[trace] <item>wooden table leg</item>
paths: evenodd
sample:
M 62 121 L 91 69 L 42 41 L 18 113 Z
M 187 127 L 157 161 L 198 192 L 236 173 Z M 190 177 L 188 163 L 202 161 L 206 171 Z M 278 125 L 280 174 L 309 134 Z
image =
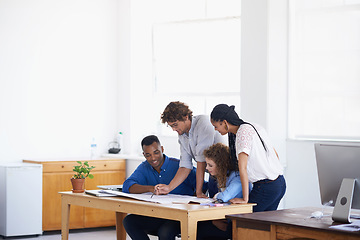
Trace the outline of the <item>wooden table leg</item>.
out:
M 116 212 L 116 232 L 117 240 L 126 240 L 126 232 L 123 225 L 123 220 L 126 216 L 127 215 L 126 213 Z
M 188 239 L 189 235 L 188 237 L 188 221 L 186 220 L 182 220 L 180 221 L 181 233 L 181 238 L 184 239 Z
M 197 234 L 197 221 L 188 221 L 188 239 L 191 240 L 196 240 Z
M 62 217 L 61 224 L 61 232 L 62 240 L 68 240 L 69 234 L 69 224 L 70 208 L 70 204 L 66 203 L 62 196 L 62 200 L 61 202 L 62 206 L 62 210 L 61 219 Z
M 238 240 L 237 236 L 238 234 L 237 233 L 236 220 L 232 220 L 232 239 L 234 240 Z
M 182 239 L 192 240 L 196 240 L 197 230 L 197 222 L 195 219 L 194 221 L 190 221 L 190 219 L 186 218 L 187 219 L 180 220 L 181 228 L 181 235 Z
M 276 240 L 277 238 L 276 239 L 277 235 L 276 237 L 277 234 L 276 225 L 271 225 L 270 228 L 270 239 L 272 240 Z

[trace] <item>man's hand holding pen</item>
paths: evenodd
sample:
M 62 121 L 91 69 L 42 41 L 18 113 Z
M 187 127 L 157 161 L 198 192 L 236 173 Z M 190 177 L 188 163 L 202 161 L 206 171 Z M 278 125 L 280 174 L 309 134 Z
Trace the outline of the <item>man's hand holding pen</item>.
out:
M 156 186 L 158 185 L 154 186 L 154 190 L 151 196 L 151 198 L 155 195 L 156 195 L 160 194 L 158 192 L 158 186 Z
M 170 189 L 169 185 L 163 184 L 157 184 L 155 187 L 156 193 L 154 194 L 159 195 L 164 195 L 169 194 L 171 190 Z

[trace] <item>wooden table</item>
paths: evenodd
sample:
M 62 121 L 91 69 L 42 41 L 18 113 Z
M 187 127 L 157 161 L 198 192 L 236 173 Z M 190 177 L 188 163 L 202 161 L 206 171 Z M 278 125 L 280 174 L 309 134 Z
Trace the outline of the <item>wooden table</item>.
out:
M 62 210 L 62 226 L 61 230 L 62 236 L 62 240 L 67 240 L 69 233 L 69 224 L 70 206 L 72 205 L 109 210 L 116 212 L 116 232 L 118 240 L 126 240 L 126 233 L 122 223 L 124 218 L 128 213 L 161 218 L 180 221 L 181 231 L 181 235 L 183 239 L 196 240 L 197 221 L 224 219 L 226 215 L 230 214 L 251 213 L 254 204 L 237 204 L 219 207 L 202 206 L 198 204 L 159 204 L 122 197 L 97 197 L 82 193 L 60 192 L 61 196 Z
M 227 215 L 226 217 L 232 220 L 233 224 L 233 239 L 236 240 L 278 240 L 297 239 L 336 240 L 360 240 L 360 232 L 351 232 L 338 230 L 330 228 L 328 226 L 340 224 L 332 222 L 331 215 L 332 209 L 325 209 L 324 217 L 320 219 L 310 218 L 312 212 L 322 210 L 321 208 L 306 207 L 308 208 L 299 208 L 265 212 L 260 212 L 249 214 L 243 214 Z

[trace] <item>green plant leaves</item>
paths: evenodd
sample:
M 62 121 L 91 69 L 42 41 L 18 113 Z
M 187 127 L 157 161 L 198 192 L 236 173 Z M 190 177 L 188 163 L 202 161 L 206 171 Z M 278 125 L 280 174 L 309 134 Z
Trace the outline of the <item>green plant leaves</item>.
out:
M 80 165 L 74 166 L 73 171 L 77 173 L 72 177 L 77 179 L 81 178 L 85 178 L 88 177 L 92 179 L 94 176 L 89 172 L 96 167 L 93 166 L 89 167 L 88 161 L 85 161 L 83 164 L 81 161 L 77 161 L 77 163 Z

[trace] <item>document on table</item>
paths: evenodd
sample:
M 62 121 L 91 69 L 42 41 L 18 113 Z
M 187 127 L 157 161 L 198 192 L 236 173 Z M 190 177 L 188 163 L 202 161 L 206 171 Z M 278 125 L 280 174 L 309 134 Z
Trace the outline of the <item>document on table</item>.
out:
M 125 197 L 127 197 L 139 200 L 164 204 L 180 203 L 184 204 L 192 202 L 195 203 L 211 203 L 214 199 L 198 198 L 194 196 L 173 194 L 161 195 L 155 195 L 151 197 L 152 193 L 151 192 L 139 194 L 131 194 L 117 191 L 107 190 L 103 190 L 104 192 L 115 195 Z
M 337 230 L 353 231 L 360 231 L 360 219 L 359 221 L 355 221 L 349 224 L 345 224 L 330 226 L 330 228 L 339 229 Z
M 85 190 L 85 193 L 99 197 L 111 197 L 116 196 L 116 195 L 104 192 L 104 190 Z

